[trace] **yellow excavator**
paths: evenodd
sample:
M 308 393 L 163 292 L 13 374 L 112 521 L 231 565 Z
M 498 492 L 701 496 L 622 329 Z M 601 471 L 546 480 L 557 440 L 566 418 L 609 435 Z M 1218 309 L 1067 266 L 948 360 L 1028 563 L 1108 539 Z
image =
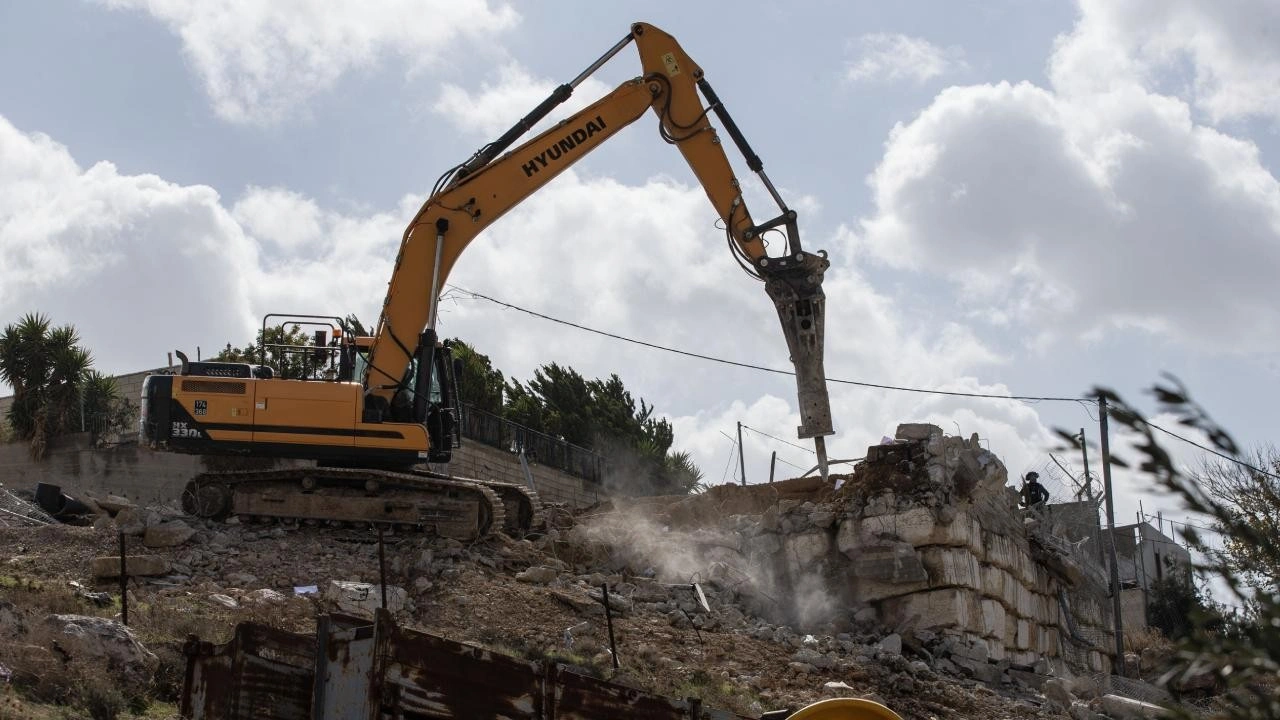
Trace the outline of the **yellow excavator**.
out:
M 806 252 L 800 242 L 796 212 L 785 204 L 738 127 L 703 74 L 672 36 L 646 23 L 634 23 L 629 33 L 569 83 L 563 84 L 507 132 L 443 174 L 404 233 L 376 330 L 371 336 L 355 336 L 336 318 L 289 316 L 289 323 L 321 325 L 311 346 L 273 349 L 272 358 L 299 351 L 304 372 L 284 373 L 268 364 L 265 345 L 257 362 L 192 362 L 183 355 L 180 374 L 148 376 L 142 389 L 141 434 L 151 447 L 170 451 L 315 460 L 315 467 L 203 473 L 189 482 L 182 498 L 186 511 L 204 517 L 286 518 L 337 523 L 377 523 L 417 527 L 445 536 L 470 539 L 498 530 L 520 533 L 538 521 L 538 500 L 528 489 L 433 472 L 428 464 L 447 462 L 459 439 L 458 400 L 449 348 L 437 341 L 436 324 L 441 291 L 465 247 L 486 227 L 651 109 L 657 114 L 661 139 L 679 148 L 723 222 L 731 254 L 751 278 L 761 280 L 778 313 L 797 378 L 801 438 L 814 438 L 822 474 L 826 475 L 825 437 L 833 432 L 823 365 L 824 296 L 821 285 L 829 263 L 824 252 Z M 638 48 L 644 73 L 524 143 L 515 143 L 571 95 L 576 87 L 632 41 Z M 779 215 L 759 224 L 751 217 L 711 116 L 715 116 L 778 206 Z M 774 239 L 775 256 L 766 252 L 766 235 Z M 264 344 L 269 322 L 283 315 L 264 318 Z

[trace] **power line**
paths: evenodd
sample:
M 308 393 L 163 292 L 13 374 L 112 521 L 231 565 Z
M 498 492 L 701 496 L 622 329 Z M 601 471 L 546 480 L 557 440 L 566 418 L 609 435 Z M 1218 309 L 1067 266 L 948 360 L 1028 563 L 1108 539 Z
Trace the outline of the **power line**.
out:
M 794 376 L 795 372 L 735 361 L 651 343 L 557 318 L 451 284 L 450 287 L 473 298 L 480 299 L 545 320 L 606 337 L 658 350 L 718 363 L 780 375 Z M 1031 396 L 953 391 L 892 385 L 826 377 L 825 382 L 868 388 L 946 396 L 1034 402 L 1044 401 L 1055 402 L 1071 402 L 1080 405 L 1091 418 L 1096 419 L 1088 407 L 1098 401 L 1092 398 L 1077 398 L 1058 396 Z M 1143 419 L 1149 426 L 1174 438 L 1267 477 L 1280 480 L 1280 476 L 1260 469 L 1250 464 L 1210 448 Z
M 764 432 L 754 429 L 744 424 L 741 426 L 745 429 L 771 439 L 797 449 L 816 455 L 816 451 L 815 450 L 798 445 Z
M 606 337 L 662 351 L 733 366 L 781 375 L 794 376 L 794 372 L 726 359 L 660 345 L 601 330 L 551 316 L 496 299 L 478 292 L 471 291 L 456 285 L 449 286 L 473 297 L 552 322 Z M 1005 395 L 908 387 L 826 377 L 825 382 L 870 388 L 938 395 L 1033 402 L 1040 401 L 1070 402 L 1082 404 L 1097 402 L 1090 398 Z
M 1256 473 L 1269 477 L 1273 479 L 1280 480 L 1280 476 L 1263 470 L 1236 458 L 1200 444 L 1190 439 L 1177 434 L 1155 424 L 1148 420 L 1142 419 L 1147 425 L 1157 430 L 1218 457 L 1248 469 Z

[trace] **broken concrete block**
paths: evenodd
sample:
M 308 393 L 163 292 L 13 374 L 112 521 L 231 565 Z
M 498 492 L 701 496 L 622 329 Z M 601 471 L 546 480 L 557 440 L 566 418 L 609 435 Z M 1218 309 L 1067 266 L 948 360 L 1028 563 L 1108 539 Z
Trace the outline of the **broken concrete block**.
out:
M 334 604 L 338 610 L 347 614 L 372 616 L 377 609 L 381 607 L 382 590 L 380 585 L 368 583 L 335 580 L 330 582 L 325 592 L 325 598 Z M 407 606 L 408 595 L 405 589 L 395 586 L 386 586 L 387 598 L 386 609 L 393 613 L 401 611 Z
M 898 655 L 902 654 L 902 637 L 897 633 L 893 633 L 883 638 L 877 643 L 877 647 L 882 651 L 889 654 Z
M 165 557 L 151 555 L 126 556 L 126 571 L 129 576 L 160 576 L 168 574 L 170 570 L 170 563 Z M 91 570 L 95 578 L 103 579 L 120 577 L 120 556 L 106 556 L 94 558 L 91 564 Z
M 1076 700 L 1076 698 L 1067 687 L 1066 682 L 1061 678 L 1054 677 L 1045 681 L 1042 687 L 1042 691 L 1047 700 L 1056 707 L 1061 710 L 1065 710 L 1071 707 Z
M 555 580 L 559 573 L 553 568 L 545 566 L 533 566 L 517 574 L 516 579 L 522 582 L 545 585 Z
M 178 520 L 155 525 L 149 525 L 145 531 L 143 542 L 147 547 L 171 547 L 183 544 L 193 536 L 196 531 L 185 523 Z
M 902 440 L 926 440 L 935 435 L 940 436 L 944 433 L 941 428 L 935 425 L 920 423 L 905 423 L 898 425 L 895 435 L 896 438 Z
M 114 515 L 125 509 L 131 508 L 135 508 L 136 504 L 126 498 L 112 494 L 108 494 L 105 498 L 100 498 L 96 499 L 97 504 L 103 509 Z

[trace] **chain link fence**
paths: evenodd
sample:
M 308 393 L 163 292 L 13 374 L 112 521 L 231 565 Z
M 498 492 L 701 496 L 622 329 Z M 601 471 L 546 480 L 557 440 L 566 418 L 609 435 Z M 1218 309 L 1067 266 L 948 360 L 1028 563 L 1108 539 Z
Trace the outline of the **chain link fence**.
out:
M 0 484 L 0 527 L 27 527 L 52 524 L 57 521 L 38 507 L 34 502 L 21 498 Z

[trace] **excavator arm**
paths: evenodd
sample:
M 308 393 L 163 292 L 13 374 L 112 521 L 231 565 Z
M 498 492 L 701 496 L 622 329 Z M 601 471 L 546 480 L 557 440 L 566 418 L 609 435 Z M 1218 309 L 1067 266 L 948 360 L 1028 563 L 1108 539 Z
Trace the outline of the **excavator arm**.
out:
M 815 439 L 822 474 L 827 475 L 823 437 L 833 432 L 823 364 L 824 295 L 820 285 L 829 263 L 823 253 L 808 253 L 801 247 L 795 212 L 787 207 L 763 171 L 763 166 L 697 66 L 670 35 L 646 23 L 635 23 L 628 34 L 574 80 L 562 86 L 510 130 L 443 175 L 405 232 L 368 357 L 364 419 L 375 421 L 409 381 L 415 359 L 421 388 L 436 344 L 435 327 L 439 295 L 460 255 L 482 230 L 651 109 L 658 115 L 663 139 L 679 148 L 725 225 L 730 250 L 746 272 L 762 281 L 777 309 L 796 372 L 801 420 L 798 436 Z M 575 87 L 633 40 L 638 46 L 644 75 L 626 82 L 596 102 L 535 137 L 507 150 L 553 109 L 570 97 Z M 780 215 L 759 225 L 752 219 L 709 113 L 716 116 L 780 208 Z M 768 257 L 762 235 L 773 230 L 786 235 L 784 254 Z M 415 403 L 415 419 L 424 412 L 426 398 L 419 393 Z

